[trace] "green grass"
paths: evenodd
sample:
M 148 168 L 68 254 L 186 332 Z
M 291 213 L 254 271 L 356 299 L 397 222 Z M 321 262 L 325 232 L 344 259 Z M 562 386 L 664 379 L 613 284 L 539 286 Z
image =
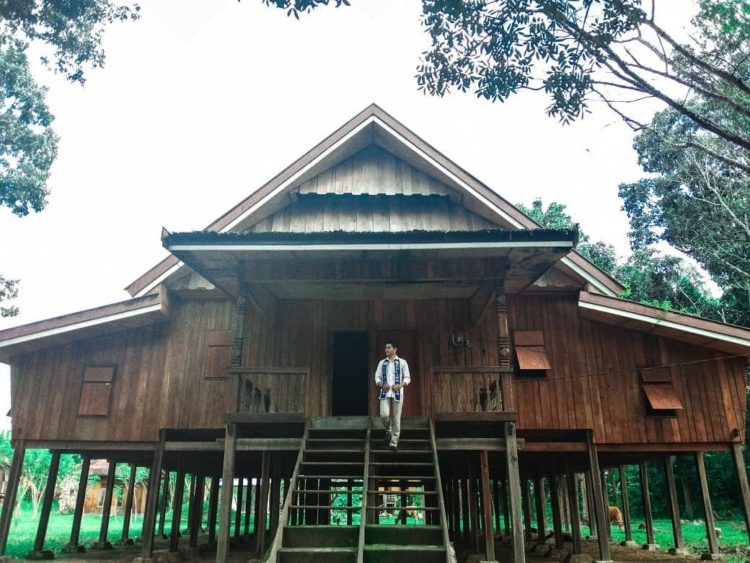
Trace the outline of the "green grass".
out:
M 721 520 L 714 523 L 722 532 L 718 540 L 721 548 L 739 547 L 743 549 L 748 549 L 748 537 L 741 520 Z M 692 523 L 682 524 L 682 534 L 686 546 L 698 551 L 706 551 L 708 546 L 705 523 L 702 522 L 698 524 Z M 673 537 L 671 519 L 654 519 L 654 527 L 656 543 L 660 545 L 665 550 L 673 546 Z M 635 519 L 632 524 L 634 541 L 640 544 L 646 544 L 646 531 L 637 528 L 643 522 Z M 612 526 L 612 540 L 618 542 L 625 540 L 624 530 L 619 530 L 616 526 Z

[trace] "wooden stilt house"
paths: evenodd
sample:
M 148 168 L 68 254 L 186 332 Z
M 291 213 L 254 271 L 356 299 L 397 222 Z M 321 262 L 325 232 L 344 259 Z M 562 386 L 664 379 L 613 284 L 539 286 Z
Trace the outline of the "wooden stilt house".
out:
M 544 229 L 375 105 L 367 108 L 207 228 L 197 232 L 163 233 L 162 244 L 172 254 L 126 288 L 132 297 L 126 301 L 0 332 L 0 359 L 11 364 L 14 458 L 0 528 L 0 548 L 6 544 L 24 450 L 49 447 L 54 453 L 49 482 L 54 484 L 60 452 L 82 452 L 86 474 L 91 457 L 151 468 L 141 550 L 149 558 L 164 532 L 168 478 L 176 473 L 173 525 L 167 549 L 179 549 L 179 521 L 186 480 L 190 479 L 189 545 L 216 545 L 218 562 L 228 560 L 231 543 L 276 561 L 448 561 L 452 542 L 460 555 L 471 551 L 495 560 L 496 539 L 507 537 L 516 561 L 524 561 L 524 550 L 553 530 L 555 545 L 563 547 L 562 520 L 573 523 L 571 551 L 580 553 L 578 475 L 584 474 L 590 518 L 599 530 L 600 559 L 610 560 L 608 510 L 601 475 L 629 464 L 664 463 L 676 525 L 674 549 L 682 548 L 671 456 L 694 453 L 703 489 L 711 553 L 718 553 L 702 456 L 708 450 L 732 450 L 747 515 L 750 496 L 741 457 L 746 407 L 745 388 L 750 331 L 618 299 L 622 286 L 574 252 L 577 231 Z M 384 447 L 373 375 L 386 338 L 394 338 L 413 375 L 405 401 L 402 442 L 395 453 Z M 34 549 L 42 550 L 52 493 L 46 500 Z M 104 502 L 100 543 L 108 542 L 109 489 Z M 81 510 L 77 510 L 69 547 L 78 547 Z M 626 494 L 622 500 L 627 536 L 632 540 Z M 649 543 L 654 543 L 645 481 Z M 547 502 L 552 504 L 553 527 L 546 523 Z M 202 514 L 206 486 L 210 500 L 208 514 Z

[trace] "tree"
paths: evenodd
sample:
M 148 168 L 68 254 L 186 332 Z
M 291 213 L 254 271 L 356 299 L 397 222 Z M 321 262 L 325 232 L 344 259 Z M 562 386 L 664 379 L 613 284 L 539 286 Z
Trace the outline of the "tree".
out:
M 513 94 L 524 90 L 543 91 L 549 98 L 548 113 L 566 123 L 581 117 L 596 103 L 604 103 L 636 130 L 645 126 L 629 108 L 643 99 L 656 99 L 691 120 L 697 127 L 746 151 L 750 149 L 748 130 L 730 126 L 685 99 L 685 92 L 694 92 L 740 116 L 750 116 L 750 82 L 744 66 L 738 67 L 724 56 L 731 48 L 746 53 L 750 13 L 744 0 L 700 0 L 699 13 L 693 21 L 696 31 L 684 40 L 679 40 L 657 20 L 658 0 L 422 0 L 422 23 L 432 43 L 417 69 L 418 87 L 427 93 L 441 96 L 453 90 L 474 92 L 477 96 L 493 101 L 505 101 Z M 296 17 L 317 7 L 329 4 L 329 0 L 262 0 L 266 4 L 283 9 Z M 335 5 L 349 5 L 348 0 L 336 0 Z
M 45 101 L 45 91 L 33 78 L 30 70 L 27 49 L 31 43 L 39 43 L 52 52 L 42 57 L 42 62 L 54 71 L 65 75 L 69 80 L 83 84 L 85 80 L 85 69 L 102 67 L 105 57 L 101 44 L 104 28 L 112 22 L 138 18 L 139 6 L 119 6 L 110 0 L 40 0 L 6 1 L 0 0 L 0 207 L 6 207 L 18 217 L 42 210 L 46 204 L 47 184 L 51 166 L 57 156 L 57 139 L 52 129 L 53 117 Z M 0 304 L 17 296 L 17 281 L 0 277 Z M 0 307 L 0 316 L 11 316 L 18 311 L 13 307 Z

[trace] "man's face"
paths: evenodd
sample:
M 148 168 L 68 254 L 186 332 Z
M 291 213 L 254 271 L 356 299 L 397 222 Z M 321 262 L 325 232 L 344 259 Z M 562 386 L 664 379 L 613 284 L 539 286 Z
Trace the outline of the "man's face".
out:
M 393 358 L 396 354 L 396 350 L 398 350 L 391 345 L 393 344 L 387 343 L 385 346 L 385 353 L 388 358 Z

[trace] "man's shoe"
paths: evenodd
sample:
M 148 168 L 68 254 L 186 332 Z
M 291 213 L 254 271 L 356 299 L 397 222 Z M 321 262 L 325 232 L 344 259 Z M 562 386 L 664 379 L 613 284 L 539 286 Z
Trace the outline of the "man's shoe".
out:
M 391 436 L 390 432 L 388 432 L 386 431 L 384 435 L 383 443 L 386 447 L 387 446 L 390 444 Z
M 390 447 L 389 448 L 393 451 L 397 451 L 397 445 L 392 444 L 388 446 Z

